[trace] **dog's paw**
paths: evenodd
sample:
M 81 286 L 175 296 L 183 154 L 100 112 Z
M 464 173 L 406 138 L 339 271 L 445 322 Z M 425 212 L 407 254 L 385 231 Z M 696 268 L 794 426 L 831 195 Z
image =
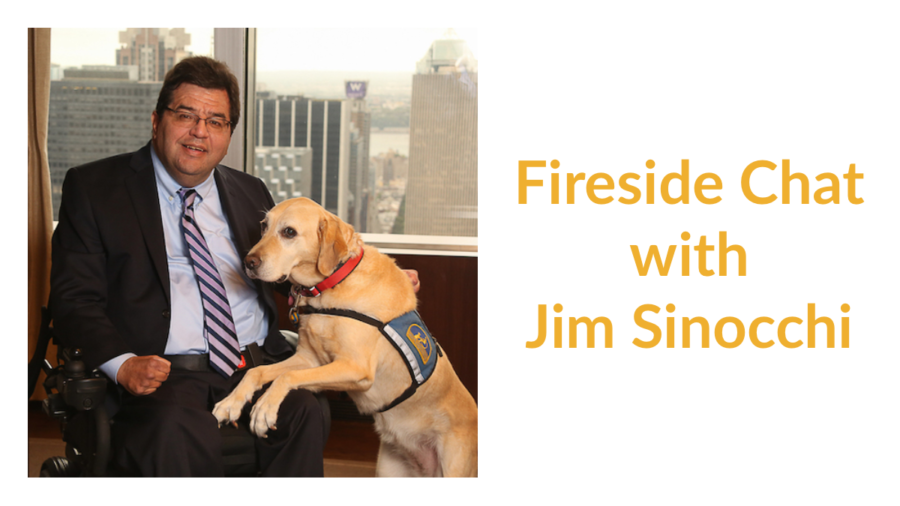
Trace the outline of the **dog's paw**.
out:
M 285 396 L 273 383 L 269 390 L 259 398 L 253 406 L 251 410 L 250 430 L 259 437 L 264 438 L 269 429 L 276 430 L 276 423 L 279 408 Z
M 220 426 L 229 422 L 234 423 L 240 418 L 242 410 L 246 402 L 233 393 L 215 405 L 212 413 L 217 420 Z

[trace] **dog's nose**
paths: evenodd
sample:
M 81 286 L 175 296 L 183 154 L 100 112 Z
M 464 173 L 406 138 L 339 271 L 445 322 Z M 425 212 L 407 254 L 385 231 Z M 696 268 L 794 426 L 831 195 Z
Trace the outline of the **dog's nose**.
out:
M 248 255 L 244 260 L 245 267 L 249 270 L 256 270 L 261 263 L 260 257 L 252 255 Z

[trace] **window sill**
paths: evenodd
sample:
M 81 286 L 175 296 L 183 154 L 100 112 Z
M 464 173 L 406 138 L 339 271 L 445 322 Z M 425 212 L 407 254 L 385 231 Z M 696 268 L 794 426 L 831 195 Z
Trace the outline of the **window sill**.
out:
M 391 254 L 424 255 L 478 257 L 477 237 L 428 236 L 418 235 L 403 235 L 362 233 L 362 238 L 365 243 L 377 247 L 382 253 Z

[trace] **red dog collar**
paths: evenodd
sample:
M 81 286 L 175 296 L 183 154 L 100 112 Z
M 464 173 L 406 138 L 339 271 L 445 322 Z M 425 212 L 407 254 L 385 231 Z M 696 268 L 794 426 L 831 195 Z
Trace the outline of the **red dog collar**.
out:
M 364 249 L 360 247 L 360 253 L 356 257 L 352 257 L 342 264 L 329 276 L 321 282 L 310 288 L 298 285 L 292 286 L 291 295 L 295 299 L 298 295 L 306 297 L 317 297 L 325 290 L 332 288 L 345 279 L 356 267 L 360 262 L 364 253 Z

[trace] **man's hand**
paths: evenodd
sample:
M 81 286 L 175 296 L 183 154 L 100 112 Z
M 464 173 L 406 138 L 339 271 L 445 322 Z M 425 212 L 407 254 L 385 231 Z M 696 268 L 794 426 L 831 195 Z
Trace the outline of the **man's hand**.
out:
M 418 293 L 420 288 L 420 284 L 417 271 L 415 270 L 404 270 L 404 274 L 405 272 L 409 278 L 411 282 L 413 287 L 414 293 Z
M 147 395 L 153 393 L 168 377 L 171 365 L 169 361 L 155 355 L 149 356 L 131 357 L 120 366 L 117 375 L 117 383 L 122 386 L 133 395 Z

